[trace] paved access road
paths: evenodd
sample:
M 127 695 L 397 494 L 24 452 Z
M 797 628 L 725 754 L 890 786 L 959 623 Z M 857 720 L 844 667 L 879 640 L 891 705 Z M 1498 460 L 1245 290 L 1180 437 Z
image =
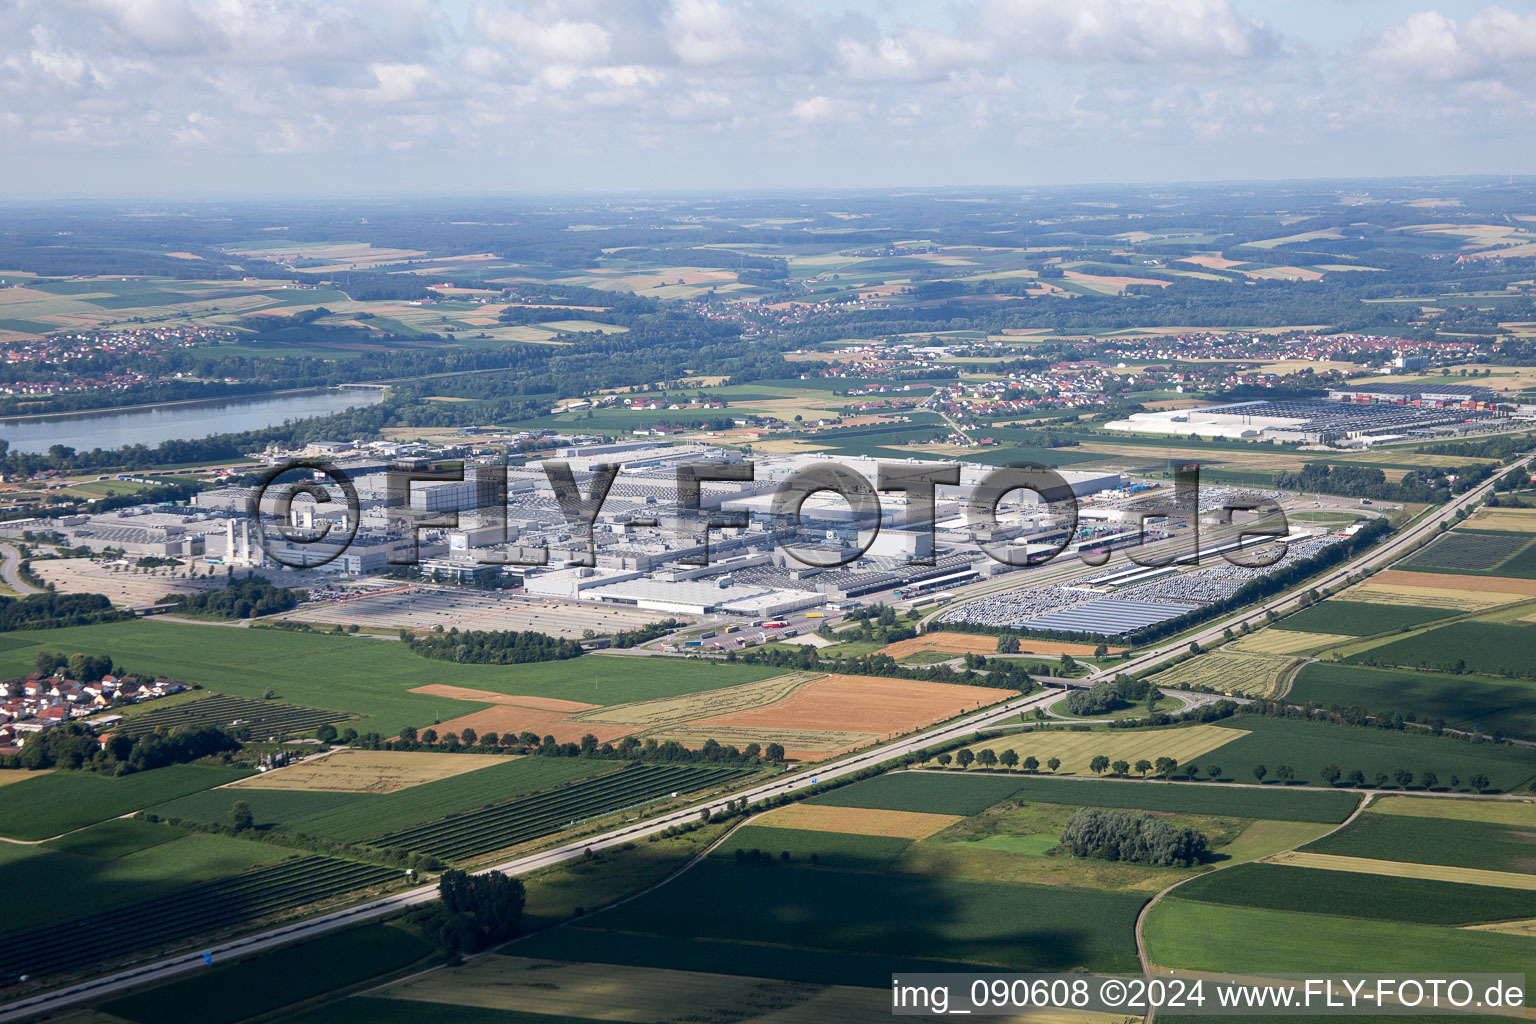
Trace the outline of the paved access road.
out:
M 993 706 L 927 732 L 852 755 L 828 764 L 788 772 L 749 788 L 541 852 L 485 870 L 518 875 L 578 858 L 588 849 L 598 850 L 638 840 L 673 826 L 698 820 L 703 810 L 720 811 L 740 797 L 756 802 L 852 774 L 936 744 L 969 736 L 980 727 L 1019 715 L 1060 696 L 1057 690 L 1047 690 Z M 152 981 L 163 981 L 204 967 L 203 952 L 211 953 L 215 964 L 226 958 L 245 955 L 393 914 L 436 898 L 436 885 L 426 885 L 374 901 L 235 940 L 216 943 L 191 952 L 22 999 L 0 1007 L 0 1023 L 58 1011 L 88 1000 L 100 1000 Z
M 0 543 L 0 579 L 19 594 L 26 595 L 41 593 L 41 589 L 22 580 L 20 574 L 21 559 L 19 550 L 9 543 Z

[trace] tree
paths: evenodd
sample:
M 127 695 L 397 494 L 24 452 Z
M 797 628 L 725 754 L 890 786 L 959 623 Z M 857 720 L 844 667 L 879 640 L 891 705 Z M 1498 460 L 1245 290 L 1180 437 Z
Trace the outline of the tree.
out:
M 1110 767 L 1110 759 L 1105 755 L 1100 754 L 1093 757 L 1090 762 L 1090 768 L 1096 775 L 1100 775 Z M 1056 768 L 1052 766 L 1052 772 Z
M 1424 771 L 1421 777 L 1421 783 L 1426 790 L 1433 790 L 1437 785 L 1439 780 L 1435 772 L 1431 771 Z
M 472 728 L 465 728 L 460 731 L 459 736 L 460 741 L 466 746 L 475 745 L 479 738 L 477 732 Z
M 429 727 L 420 734 L 421 743 L 430 744 L 435 744 L 438 740 L 438 735 L 435 729 Z
M 1276 776 L 1283 786 L 1287 784 L 1295 777 L 1295 771 L 1293 767 L 1286 763 L 1282 763 L 1276 767 Z
M 1149 760 L 1145 758 L 1141 758 L 1136 761 L 1134 767 L 1137 772 L 1144 777 L 1153 767 L 1153 763 Z
M 1399 788 L 1406 789 L 1411 785 L 1414 777 L 1413 773 L 1403 768 L 1399 768 L 1394 771 L 1393 777 Z
M 1009 748 L 1001 752 L 1000 759 L 1001 763 L 1009 770 L 1013 770 L 1019 763 L 1019 757 L 1013 749 Z
M 998 762 L 997 754 L 989 748 L 984 748 L 977 754 L 977 759 L 981 766 L 989 768 L 995 766 Z
M 1348 780 L 1351 785 L 1358 788 L 1364 785 L 1366 780 L 1364 774 L 1359 768 L 1351 770 L 1348 776 Z
M 1103 658 L 1108 655 L 1109 652 L 1108 645 L 1104 643 L 1099 643 L 1093 651 L 1095 657 Z
M 968 768 L 975 759 L 974 753 L 967 748 L 963 748 L 956 753 L 956 762 L 960 768 L 964 769 Z
M 231 814 L 234 830 L 239 833 L 254 828 L 254 819 L 249 803 L 244 800 L 236 800 L 232 806 Z
M 1019 639 L 1014 636 L 1003 635 L 999 637 L 996 646 L 997 653 L 1002 654 L 1016 654 L 1020 653 L 1021 647 Z
M 1060 842 L 1074 856 L 1166 866 L 1192 866 L 1208 857 L 1208 838 L 1194 828 L 1177 826 L 1151 815 L 1126 811 L 1083 808 L 1073 814 L 1060 836 Z
M 1491 787 L 1491 782 L 1485 774 L 1478 773 L 1469 778 L 1468 782 L 1479 795 Z
M 947 768 L 950 763 L 954 760 L 948 752 L 938 754 L 936 760 L 942 768 Z
M 772 762 L 778 763 L 783 761 L 785 757 L 785 751 L 783 746 L 776 742 L 769 742 L 764 749 L 764 755 L 766 759 Z
M 1061 765 L 1061 758 L 1053 756 L 1047 760 L 1046 765 L 1050 772 L 1054 773 Z
M 1385 772 L 1377 772 L 1374 777 L 1374 784 L 1376 788 L 1381 788 L 1385 786 L 1389 777 Z
M 1154 765 L 1155 769 L 1160 776 L 1166 778 L 1178 767 L 1176 759 L 1164 756 L 1156 758 Z
M 418 736 L 417 728 L 408 725 L 400 730 L 399 739 L 403 742 L 410 744 L 417 742 Z
M 1030 755 L 1025 758 L 1022 763 L 1024 770 L 1031 773 L 1039 771 L 1040 762 L 1034 756 Z
M 1329 764 L 1322 767 L 1319 772 L 1320 776 L 1328 785 L 1332 786 L 1337 783 L 1342 774 L 1341 769 L 1335 764 Z
M 494 871 L 481 875 L 470 875 L 459 869 L 448 869 L 439 880 L 440 903 L 420 915 L 416 920 L 424 934 L 450 955 L 477 950 L 506 941 L 518 932 L 526 896 L 521 880 Z
M 1260 763 L 1252 769 L 1252 774 L 1261 785 L 1268 772 L 1268 768 Z
M 1122 759 L 1114 761 L 1111 765 L 1111 773 L 1117 775 L 1127 775 L 1131 767 L 1128 761 Z

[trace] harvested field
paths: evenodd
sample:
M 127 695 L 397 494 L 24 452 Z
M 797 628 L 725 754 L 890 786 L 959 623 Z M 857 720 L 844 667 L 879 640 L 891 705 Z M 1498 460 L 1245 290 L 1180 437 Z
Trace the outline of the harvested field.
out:
M 319 757 L 240 780 L 227 788 L 238 788 L 356 793 L 388 793 L 447 778 L 505 762 L 508 758 L 498 755 L 344 749 Z
M 1508 921 L 1477 925 L 1466 926 L 1468 930 L 1499 932 L 1536 938 L 1536 919 L 1525 919 L 1527 920 Z
M 1377 604 L 1446 609 L 1452 611 L 1475 611 L 1508 603 L 1517 598 L 1513 595 L 1494 593 L 1480 593 L 1452 588 L 1368 582 L 1357 585 L 1344 593 L 1350 600 Z
M 1440 573 L 1416 572 L 1407 570 L 1393 569 L 1382 572 L 1371 578 L 1371 584 L 1446 590 L 1475 597 L 1481 594 L 1504 594 L 1531 597 L 1536 596 L 1536 581 L 1512 577 L 1482 576 L 1467 580 L 1467 587 L 1458 588 L 1451 585 L 1455 577 Z
M 706 719 L 713 721 L 720 716 L 781 702 L 800 687 L 821 677 L 820 673 L 794 672 L 725 689 L 611 706 L 585 712 L 574 717 L 581 721 L 626 726 L 633 731 L 667 728 Z
M 1218 692 L 1260 697 L 1276 695 L 1289 673 L 1300 663 L 1302 659 L 1280 655 L 1219 650 L 1193 658 L 1155 676 L 1152 681 L 1160 688 L 1175 689 L 1194 687 L 1209 688 Z
M 732 745 L 743 748 L 752 743 L 764 744 L 776 741 L 785 748 L 787 759 L 793 761 L 811 761 L 822 760 L 840 753 L 870 745 L 882 738 L 882 734 L 841 730 L 822 730 L 745 727 L 695 724 L 674 727 L 646 736 L 662 742 L 672 740 L 691 748 L 698 748 L 711 739 L 723 745 Z
M 495 692 L 444 684 L 431 684 L 426 686 L 413 688 L 410 692 L 468 701 L 498 704 L 541 710 L 573 713 L 595 709 L 603 706 L 561 699 L 532 696 L 510 695 Z
M 803 684 L 781 701 L 749 710 L 693 721 L 689 729 L 706 733 L 719 727 L 741 729 L 760 743 L 781 742 L 790 750 L 791 745 L 778 737 L 798 731 L 863 734 L 874 737 L 906 733 L 1017 695 L 1015 691 L 973 686 L 851 675 L 829 675 Z M 804 752 L 824 755 L 840 751 L 821 749 Z
M 1479 530 L 1508 531 L 1523 533 L 1536 533 L 1536 509 L 1484 508 L 1474 513 L 1467 522 L 1468 527 Z
M 964 819 L 959 815 L 843 807 L 799 802 L 774 810 L 756 820 L 759 824 L 779 828 L 832 832 L 918 840 L 927 838 Z
M 1230 260 L 1219 256 L 1209 255 L 1184 257 L 1176 262 L 1188 263 L 1211 269 L 1228 269 L 1232 267 L 1243 265 L 1241 261 Z
M 997 637 L 942 631 L 924 634 L 888 645 L 877 652 L 898 660 L 922 651 L 937 651 L 962 655 L 966 653 L 995 654 L 997 650 Z M 1020 637 L 1021 653 L 1055 657 L 1064 654 L 1075 656 L 1093 656 L 1096 645 L 1035 639 Z M 1111 653 L 1118 653 L 1122 648 L 1111 648 Z
M 638 730 L 634 726 L 614 725 L 577 721 L 564 713 L 510 705 L 500 705 L 448 720 L 434 727 L 439 735 L 471 728 L 481 735 L 487 732 L 510 733 L 532 732 L 540 736 L 553 735 L 557 742 L 578 742 L 586 733 L 592 733 L 601 742 L 615 741 Z
M 1224 650 L 1274 655 L 1294 654 L 1354 639 L 1350 636 L 1340 634 L 1310 633 L 1266 629 L 1237 640 L 1227 646 Z
M 1536 890 L 1536 875 L 1522 873 L 1364 858 L 1296 851 L 1271 856 L 1266 862 L 1315 869 L 1352 872 L 1392 877 L 1423 879 L 1513 889 Z
M 1042 764 L 1052 757 L 1058 757 L 1063 762 L 1056 774 L 1092 775 L 1089 764 L 1093 757 L 1103 753 L 1112 761 L 1124 760 L 1133 764 L 1141 758 L 1154 761 L 1159 757 L 1171 757 L 1184 764 L 1246 735 L 1245 731 L 1209 725 L 1198 725 L 1173 729 L 1118 730 L 1107 732 L 1077 732 L 1061 730 L 1043 730 L 1005 735 L 970 747 L 973 752 L 991 748 L 995 753 L 1012 748 L 1020 757 L 1035 756 Z
M 1369 809 L 1375 813 L 1498 823 L 1536 828 L 1536 802 L 1514 801 L 1463 800 L 1398 796 L 1391 796 L 1375 800 Z

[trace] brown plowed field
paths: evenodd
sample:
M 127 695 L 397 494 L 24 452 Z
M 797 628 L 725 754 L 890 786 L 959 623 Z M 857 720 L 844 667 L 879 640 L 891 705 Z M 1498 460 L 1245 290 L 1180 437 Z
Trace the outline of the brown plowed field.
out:
M 1484 592 L 1508 593 L 1524 596 L 1536 596 L 1536 581 L 1509 577 L 1431 573 L 1392 569 L 1381 572 L 1370 578 L 1373 583 L 1404 586 L 1414 586 L 1435 589 L 1458 589 L 1473 593 Z
M 789 697 L 770 705 L 697 721 L 693 727 L 706 729 L 711 725 L 764 728 L 766 735 L 777 728 L 890 734 L 905 733 L 1017 695 L 1015 691 L 973 686 L 854 675 L 830 675 L 801 685 Z

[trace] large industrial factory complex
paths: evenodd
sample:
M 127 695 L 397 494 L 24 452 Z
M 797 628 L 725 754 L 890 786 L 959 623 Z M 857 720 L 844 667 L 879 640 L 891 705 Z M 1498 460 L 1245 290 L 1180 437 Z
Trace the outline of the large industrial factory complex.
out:
M 1332 443 L 1370 443 L 1406 437 L 1455 434 L 1486 427 L 1490 421 L 1507 415 L 1490 389 L 1478 386 L 1403 381 L 1344 386 L 1331 389 L 1326 400 L 1258 400 L 1140 413 L 1107 424 L 1110 430 L 1144 433 L 1277 442 Z

